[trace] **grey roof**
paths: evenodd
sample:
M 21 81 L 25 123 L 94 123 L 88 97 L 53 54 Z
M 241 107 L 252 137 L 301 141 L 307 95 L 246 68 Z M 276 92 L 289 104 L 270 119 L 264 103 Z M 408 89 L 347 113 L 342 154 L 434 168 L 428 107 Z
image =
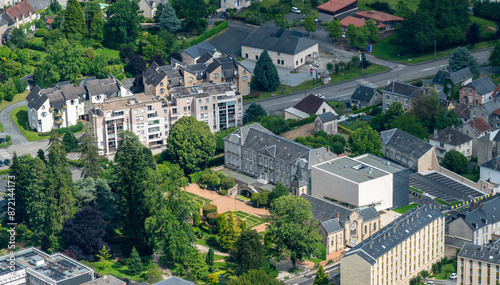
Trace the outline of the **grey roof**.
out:
M 316 165 L 315 168 L 329 174 L 341 177 L 344 179 L 351 181 L 357 184 L 365 183 L 374 179 L 389 175 L 390 174 L 377 168 L 374 168 L 369 165 L 363 163 L 354 159 L 345 156 Z
M 496 243 L 483 246 L 475 244 L 468 242 L 466 242 L 462 247 L 459 253 L 458 252 L 458 257 L 462 257 L 464 258 L 471 259 L 488 263 L 500 265 L 500 255 L 499 244 L 497 241 Z
M 384 171 L 394 174 L 399 172 L 408 170 L 408 168 L 399 164 L 377 156 L 369 153 L 367 153 L 353 158 L 356 160 L 362 162 L 374 167 L 379 168 Z
M 148 6 L 152 9 L 156 7 L 161 3 L 166 3 L 169 1 L 163 0 L 144 0 Z
M 356 254 L 371 264 L 375 264 L 377 259 L 394 248 L 395 247 L 437 219 L 444 218 L 444 214 L 438 210 L 426 205 L 413 209 L 405 213 L 389 224 L 375 233 L 369 238 L 360 243 L 347 252 L 346 253 L 343 258 Z
M 153 284 L 154 285 L 195 285 L 195 283 L 187 280 L 185 280 L 174 276 Z
M 459 218 L 464 220 L 467 225 L 474 231 L 482 228 L 488 224 L 495 223 L 500 221 L 500 196 L 497 197 L 488 201 L 484 202 L 476 203 L 476 207 L 475 209 L 464 214 L 464 216 Z
M 294 108 L 310 115 L 316 113 L 320 107 L 325 101 L 325 99 L 320 98 L 320 97 L 313 94 L 311 94 L 306 97 L 293 106 L 293 108 Z
M 28 2 L 37 12 L 41 10 L 46 9 L 51 4 L 50 0 L 28 0 Z
M 88 91 L 90 96 L 97 95 L 119 92 L 119 88 L 117 84 L 113 78 L 107 78 L 103 79 L 99 79 L 88 81 L 86 84 L 87 91 Z
M 448 78 L 451 73 L 448 71 L 441 69 L 440 69 L 433 78 L 432 81 L 432 83 L 443 85 L 444 85 L 444 81 Z
M 193 58 L 197 58 L 202 56 L 203 55 L 208 52 L 212 55 L 216 52 L 216 47 L 214 46 L 210 43 L 206 41 L 203 41 L 203 42 L 188 48 L 182 51 L 184 52 Z
M 485 94 L 493 92 L 495 90 L 496 86 L 493 82 L 487 75 L 483 77 L 473 81 L 466 85 L 466 86 L 474 88 L 480 95 L 485 95 Z
M 151 85 L 155 86 L 159 84 L 167 75 L 167 74 L 164 70 L 164 69 L 159 68 L 159 66 L 156 62 L 152 62 L 154 63 L 151 63 L 147 70 L 144 72 L 143 77 L 147 85 Z
M 0 27 L 8 25 L 8 22 L 2 18 L 4 17 L 2 15 L 0 18 Z
M 126 284 L 126 282 L 117 278 L 112 275 L 105 275 L 105 276 L 80 284 L 83 285 L 122 285 Z
M 414 158 L 419 158 L 433 148 L 433 146 L 426 142 L 407 133 L 396 128 L 381 132 L 380 135 L 383 144 L 399 150 L 403 153 L 405 153 Z
M 31 91 L 26 98 L 28 108 L 37 110 L 48 100 L 48 96 L 44 93 L 40 91 L 42 90 L 37 84 Z
M 447 235 L 445 235 L 445 244 L 451 246 L 458 248 L 460 248 L 468 241 L 466 240 L 458 237 L 454 237 Z
M 84 98 L 86 94 L 86 91 L 84 87 L 80 86 L 75 86 L 72 84 L 68 84 L 70 85 L 66 85 L 60 86 L 60 90 L 61 90 L 66 100 L 78 99 L 79 98 Z
M 332 121 L 337 120 L 337 117 L 331 112 L 326 112 L 328 113 L 323 113 L 319 115 L 320 120 L 324 123 Z
M 489 116 L 490 115 L 495 111 L 500 108 L 500 102 L 493 100 L 491 100 L 485 103 L 481 106 L 482 111 Z
M 423 89 L 422 87 L 419 87 L 411 85 L 397 81 L 394 81 L 388 85 L 383 89 L 384 91 L 403 96 L 411 98 L 414 98 L 418 96 Z
M 454 72 L 449 75 L 450 80 L 455 84 L 460 83 L 473 78 L 473 74 L 470 69 L 471 68 L 467 67 L 455 72 Z
M 320 222 L 323 227 L 328 234 L 334 233 L 340 231 L 344 229 L 344 227 L 340 224 L 339 219 L 335 218 L 324 222 Z
M 370 87 L 363 85 L 359 85 L 352 94 L 351 99 L 353 99 L 365 102 L 370 102 L 370 101 L 376 93 L 381 93 L 375 88 Z
M 451 128 L 446 128 L 438 132 L 437 137 L 433 135 L 428 138 L 432 140 L 448 144 L 455 146 L 458 146 L 468 142 L 472 140 L 472 138 L 465 134 L 455 129 Z
M 481 167 L 489 168 L 490 169 L 499 171 L 500 156 L 497 157 L 492 159 L 486 162 L 481 165 Z M 498 134 L 497 135 L 498 137 Z
M 212 54 L 211 54 L 208 52 L 207 52 L 203 55 L 198 59 L 197 59 L 196 63 L 205 63 L 211 59 L 212 59 Z
M 206 71 L 209 73 L 213 72 L 215 70 L 220 66 L 222 65 L 217 61 L 215 59 L 213 62 L 208 65 Z
M 319 43 L 313 39 L 303 38 L 301 33 L 294 31 L 281 29 L 273 26 L 262 26 L 249 34 L 241 44 L 243 46 L 247 46 L 262 49 L 267 49 L 268 51 L 281 52 L 287 54 L 296 54 Z

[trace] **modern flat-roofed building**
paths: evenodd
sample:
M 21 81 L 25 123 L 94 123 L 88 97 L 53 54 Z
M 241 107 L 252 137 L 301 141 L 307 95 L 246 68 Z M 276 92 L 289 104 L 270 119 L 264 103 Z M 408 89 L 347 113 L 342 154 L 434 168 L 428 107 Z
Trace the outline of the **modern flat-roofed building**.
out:
M 406 285 L 423 270 L 431 271 L 432 265 L 444 257 L 445 237 L 445 218 L 444 214 L 430 206 L 424 206 L 410 210 L 347 252 L 341 260 L 340 269 L 341 284 L 358 285 Z
M 50 255 L 35 248 L 30 248 L 18 251 L 13 255 L 8 254 L 0 258 L 0 284 L 5 285 L 31 284 L 36 285 L 77 285 L 94 280 L 94 271 L 90 268 L 60 253 Z
M 483 246 L 467 242 L 463 245 L 457 256 L 457 284 L 464 285 L 489 284 L 499 284 L 500 259 L 500 240 Z

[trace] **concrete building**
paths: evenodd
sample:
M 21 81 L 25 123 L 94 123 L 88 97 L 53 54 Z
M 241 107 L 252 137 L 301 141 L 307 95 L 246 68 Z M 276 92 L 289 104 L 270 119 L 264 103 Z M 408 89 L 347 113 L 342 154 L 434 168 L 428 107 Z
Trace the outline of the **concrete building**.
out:
M 0 257 L 0 284 L 7 285 L 34 284 L 41 285 L 41 284 L 60 285 L 77 285 L 94 280 L 94 271 L 90 268 L 60 253 L 50 255 L 35 248 L 28 248 Z
M 304 119 L 314 114 L 318 115 L 323 114 L 330 112 L 336 116 L 338 115 L 334 108 L 324 99 L 319 96 L 314 94 L 310 94 L 292 107 L 285 109 L 285 119 L 292 119 L 299 120 Z
M 401 102 L 402 106 L 405 111 L 412 109 L 412 101 L 419 96 L 425 95 L 425 88 L 411 85 L 396 81 L 393 81 L 382 90 L 383 94 L 383 111 L 385 112 L 393 102 Z
M 473 139 L 472 148 L 472 157 L 478 157 L 478 153 L 481 151 L 480 146 L 481 145 L 480 140 L 488 140 L 487 135 L 493 131 L 493 129 L 483 117 L 478 117 L 470 121 L 458 127 L 457 126 L 457 130 L 470 137 Z
M 493 82 L 488 76 L 485 76 L 480 78 L 469 83 L 460 89 L 460 97 L 459 99 L 461 103 L 472 105 L 478 105 L 483 104 L 493 99 L 492 93 L 496 89 L 496 85 Z
M 281 183 L 290 188 L 293 195 L 299 196 L 304 193 L 310 194 L 309 182 L 311 168 L 315 165 L 336 157 L 336 155 L 328 151 L 323 147 L 315 150 L 295 142 L 286 139 L 276 135 L 263 127 L 259 123 L 255 123 L 240 128 L 225 138 L 224 141 L 225 167 L 252 177 L 256 177 L 261 184 L 274 184 Z
M 366 239 L 380 229 L 380 217 L 374 207 L 368 207 L 364 209 L 349 209 L 325 200 L 305 194 L 300 195 L 310 203 L 314 219 L 319 222 L 318 229 L 323 239 L 322 242 L 326 249 L 327 254 L 343 250 L 347 247 L 352 247 Z
M 382 151 L 385 157 L 390 159 L 404 166 L 419 172 L 432 168 L 434 160 L 437 161 L 433 146 L 430 144 L 407 133 L 395 128 L 390 130 L 384 131 L 380 133 L 382 145 Z
M 357 0 L 331 0 L 323 4 L 316 7 L 317 8 L 319 13 L 323 13 L 334 16 L 348 11 L 357 8 L 358 6 Z
M 246 58 L 257 61 L 264 50 L 267 50 L 274 64 L 278 66 L 294 69 L 305 64 L 315 64 L 319 59 L 318 42 L 311 39 L 302 37 L 302 33 L 290 30 L 286 30 L 271 26 L 264 25 L 250 33 L 241 44 L 241 55 Z
M 496 196 L 496 197 L 485 202 L 477 202 L 476 204 L 472 204 L 469 211 L 459 213 L 459 217 L 449 223 L 449 235 L 463 238 L 475 244 L 482 245 L 489 243 L 493 236 L 499 237 L 500 229 L 500 217 L 499 213 L 500 205 L 500 196 Z
M 351 106 L 357 106 L 359 109 L 375 105 L 382 103 L 382 93 L 375 88 L 363 85 L 359 85 L 355 90 L 351 96 L 350 101 Z
M 410 210 L 370 237 L 347 252 L 341 260 L 340 267 L 341 284 L 358 285 L 376 285 L 380 284 L 397 285 L 406 285 L 423 270 L 431 271 L 431 265 L 444 258 L 444 249 L 445 217 L 440 211 L 426 205 L 421 207 Z
M 316 117 L 315 121 L 315 125 L 314 131 L 316 132 L 321 130 L 325 131 L 328 135 L 333 135 L 337 134 L 338 130 L 338 122 L 337 118 L 332 112 L 328 112 L 328 113 L 321 114 Z
M 480 166 L 480 178 L 491 183 L 496 184 L 500 184 L 500 169 L 499 164 L 500 156 L 498 156 L 493 159 L 481 165 Z
M 500 245 L 500 240 L 484 246 L 473 244 L 468 242 L 463 245 L 457 256 L 457 284 L 464 285 L 489 284 L 499 284 L 500 258 L 500 253 L 499 249 Z
M 380 29 L 382 31 L 394 30 L 396 28 L 401 25 L 404 20 L 403 18 L 386 13 L 381 12 L 374 10 L 368 11 L 360 11 L 355 13 L 354 16 L 366 21 L 367 20 L 373 19 L 377 25 Z
M 444 157 L 447 152 L 453 149 L 459 152 L 470 160 L 472 152 L 473 139 L 467 135 L 464 134 L 452 128 L 446 128 L 438 132 L 436 128 L 433 135 L 429 137 L 429 143 L 434 147 L 437 158 L 440 160 Z

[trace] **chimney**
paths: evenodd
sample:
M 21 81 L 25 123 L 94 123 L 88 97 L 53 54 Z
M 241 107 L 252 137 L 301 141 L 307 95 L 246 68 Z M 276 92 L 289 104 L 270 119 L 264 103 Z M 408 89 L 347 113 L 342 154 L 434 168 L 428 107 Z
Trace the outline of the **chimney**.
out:
M 337 211 L 336 216 L 338 220 L 339 218 L 339 213 Z
M 496 170 L 497 170 L 498 166 L 498 161 L 496 158 L 494 161 L 494 165 L 493 169 Z
M 452 135 L 450 134 L 448 134 L 448 142 L 451 142 L 452 138 Z
M 434 138 L 438 138 L 438 130 L 436 129 L 434 129 Z

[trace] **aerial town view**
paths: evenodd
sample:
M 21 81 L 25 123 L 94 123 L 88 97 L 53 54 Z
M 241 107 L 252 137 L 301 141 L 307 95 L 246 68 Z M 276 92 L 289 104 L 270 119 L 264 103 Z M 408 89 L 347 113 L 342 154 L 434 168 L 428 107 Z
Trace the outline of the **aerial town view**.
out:
M 0 0 L 0 285 L 427 285 L 500 285 L 500 0 Z

